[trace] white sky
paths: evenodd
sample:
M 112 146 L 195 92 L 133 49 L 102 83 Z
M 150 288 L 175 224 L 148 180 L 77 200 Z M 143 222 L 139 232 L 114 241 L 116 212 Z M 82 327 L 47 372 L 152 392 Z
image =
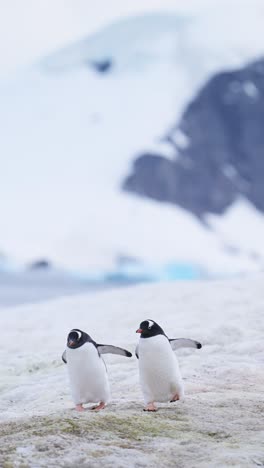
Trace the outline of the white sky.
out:
M 0 0 L 0 74 L 6 74 L 16 67 L 33 61 L 40 56 L 77 39 L 81 38 L 117 18 L 136 13 L 163 10 L 185 10 L 201 3 L 203 0 Z

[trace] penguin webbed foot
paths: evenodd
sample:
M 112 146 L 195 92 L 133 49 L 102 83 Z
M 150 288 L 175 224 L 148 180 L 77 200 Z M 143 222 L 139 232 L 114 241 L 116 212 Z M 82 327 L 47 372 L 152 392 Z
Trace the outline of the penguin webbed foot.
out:
M 180 400 L 180 396 L 177 394 L 174 396 L 173 397 L 170 401 L 170 403 L 174 403 Z
M 148 412 L 156 412 L 157 410 L 157 408 L 154 403 L 149 403 L 144 409 L 143 407 L 143 411 Z
M 92 407 L 91 408 L 92 411 L 99 411 L 105 408 L 106 407 L 106 403 L 102 402 L 99 403 L 99 404 Z
M 85 411 L 85 409 L 82 404 L 77 404 L 75 407 L 76 411 L 81 412 Z

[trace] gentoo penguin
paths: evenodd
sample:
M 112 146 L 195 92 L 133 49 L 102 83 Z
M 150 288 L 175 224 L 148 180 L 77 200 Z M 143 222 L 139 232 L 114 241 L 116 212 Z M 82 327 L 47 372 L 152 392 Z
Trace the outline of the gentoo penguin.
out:
M 88 334 L 78 329 L 74 329 L 68 334 L 67 341 L 67 347 L 62 356 L 62 360 L 67 364 L 71 390 L 72 395 L 77 411 L 84 411 L 83 404 L 92 402 L 93 403 L 100 403 L 91 409 L 98 411 L 104 408 L 110 399 L 110 390 L 106 367 L 105 363 L 101 355 L 111 353 L 129 357 L 133 356 L 130 352 L 124 349 L 115 346 L 96 343 Z
M 145 406 L 144 411 L 156 411 L 155 402 L 173 402 L 184 398 L 184 390 L 183 383 L 177 359 L 173 351 L 182 347 L 202 348 L 202 345 L 196 341 L 182 338 L 174 339 L 169 339 L 166 335 L 161 327 L 153 320 L 146 320 L 141 323 L 139 328 L 136 332 L 141 334 L 136 350 L 136 356 L 139 361 L 139 370 L 140 380 Z

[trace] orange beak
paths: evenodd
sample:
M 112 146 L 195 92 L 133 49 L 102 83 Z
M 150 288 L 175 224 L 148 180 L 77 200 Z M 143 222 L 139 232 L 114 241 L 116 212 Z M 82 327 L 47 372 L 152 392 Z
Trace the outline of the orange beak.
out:
M 140 333 L 140 334 L 144 331 L 142 329 L 138 329 L 136 332 L 136 333 Z

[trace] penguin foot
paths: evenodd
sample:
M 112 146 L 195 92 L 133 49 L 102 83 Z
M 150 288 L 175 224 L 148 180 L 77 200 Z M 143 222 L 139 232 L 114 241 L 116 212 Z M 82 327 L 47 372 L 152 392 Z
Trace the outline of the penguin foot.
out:
M 172 403 L 177 401 L 181 399 L 180 398 L 178 394 L 175 394 L 171 400 L 169 401 Z
M 149 403 L 143 410 L 143 411 L 150 412 L 156 412 L 157 410 L 157 408 L 154 403 Z
M 105 408 L 106 406 L 107 405 L 103 402 L 100 402 L 99 405 L 94 406 L 90 409 L 94 411 L 99 411 Z
M 75 408 L 78 412 L 82 412 L 86 410 L 85 409 L 82 404 L 78 404 L 78 406 L 77 404 Z

